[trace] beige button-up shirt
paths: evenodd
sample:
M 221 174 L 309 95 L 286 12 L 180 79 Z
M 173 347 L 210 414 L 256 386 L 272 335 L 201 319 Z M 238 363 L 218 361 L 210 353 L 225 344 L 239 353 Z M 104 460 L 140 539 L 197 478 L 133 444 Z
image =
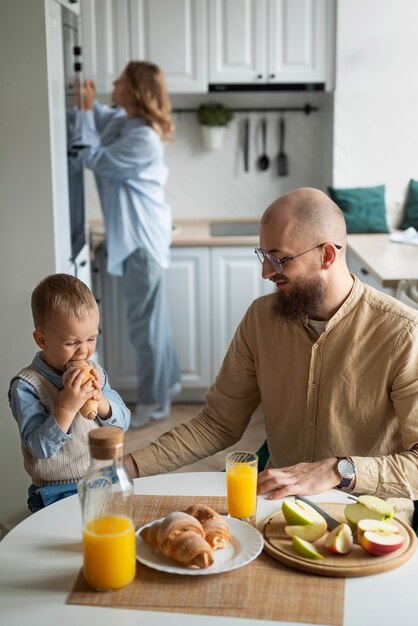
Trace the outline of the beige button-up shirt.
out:
M 272 305 L 274 294 L 262 297 L 253 302 L 236 331 L 216 380 L 206 396 L 206 405 L 196 417 L 178 426 L 151 444 L 133 454 L 141 476 L 170 471 L 226 448 L 240 439 L 255 409 L 261 401 L 272 465 L 280 467 L 338 456 L 351 456 L 356 470 L 356 493 L 374 494 L 383 497 L 418 499 L 418 313 L 390 297 L 365 285 L 356 278 L 351 293 L 319 337 L 304 323 L 287 322 L 274 315 Z

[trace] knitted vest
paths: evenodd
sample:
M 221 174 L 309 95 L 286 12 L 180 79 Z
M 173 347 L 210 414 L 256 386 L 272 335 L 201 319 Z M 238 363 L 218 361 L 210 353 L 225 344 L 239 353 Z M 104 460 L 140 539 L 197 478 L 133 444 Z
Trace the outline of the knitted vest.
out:
M 78 412 L 70 428 L 71 439 L 67 440 L 63 445 L 52 457 L 39 459 L 32 456 L 22 443 L 21 445 L 25 469 L 30 476 L 34 485 L 41 487 L 53 484 L 59 484 L 71 482 L 77 482 L 84 477 L 89 465 L 90 459 L 88 444 L 88 435 L 89 431 L 100 426 L 97 418 L 93 420 L 86 419 Z M 38 372 L 29 366 L 21 370 L 14 378 L 20 378 L 30 384 L 35 390 L 40 401 L 50 414 L 54 414 L 54 408 L 58 400 L 59 392 L 58 388 Z M 102 368 L 97 364 L 90 361 L 100 375 L 102 388 L 104 384 L 104 374 Z

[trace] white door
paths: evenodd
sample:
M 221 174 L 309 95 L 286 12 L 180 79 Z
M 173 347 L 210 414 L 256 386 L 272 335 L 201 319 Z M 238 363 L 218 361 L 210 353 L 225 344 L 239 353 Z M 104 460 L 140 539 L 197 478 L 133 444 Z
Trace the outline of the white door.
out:
M 131 58 L 129 23 L 130 23 L 130 15 L 129 0 L 81 0 L 81 13 L 83 62 L 84 78 L 94 80 L 96 84 L 97 93 L 111 93 L 113 82 L 119 75 Z
M 327 18 L 327 0 L 268 0 L 268 81 L 275 83 L 299 83 L 326 82 Z
M 131 47 L 131 55 L 133 59 L 146 60 L 157 64 L 163 71 L 169 92 L 174 93 L 207 92 L 207 70 L 206 3 L 202 0 L 131 0 L 130 4 L 131 14 L 131 27 L 130 31 Z
M 172 260 L 167 275 L 167 284 L 172 328 L 181 374 L 183 388 L 206 388 L 212 383 L 210 367 L 211 355 L 210 287 L 209 266 L 209 249 L 202 247 L 173 247 L 172 252 Z
M 266 39 L 267 33 L 266 10 L 266 0 L 210 0 L 209 5 L 209 83 L 254 83 L 266 81 Z
M 224 248 L 212 248 L 212 305 L 213 327 L 213 360 L 212 364 L 214 378 L 217 373 L 236 329 L 252 301 L 260 296 L 271 292 L 273 288 L 272 283 L 263 279 L 261 275 L 261 265 L 254 252 L 254 247 L 226 247 Z

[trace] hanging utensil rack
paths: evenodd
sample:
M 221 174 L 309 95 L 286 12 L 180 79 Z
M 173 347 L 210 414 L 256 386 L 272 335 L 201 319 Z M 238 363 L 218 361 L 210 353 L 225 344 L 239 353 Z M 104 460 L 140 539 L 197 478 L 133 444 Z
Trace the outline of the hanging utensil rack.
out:
M 241 107 L 227 107 L 234 112 L 241 113 L 277 113 L 285 113 L 290 112 L 303 113 L 306 115 L 319 111 L 319 108 L 313 106 L 309 104 L 306 104 L 302 107 Z M 174 108 L 171 113 L 196 113 L 199 108 Z

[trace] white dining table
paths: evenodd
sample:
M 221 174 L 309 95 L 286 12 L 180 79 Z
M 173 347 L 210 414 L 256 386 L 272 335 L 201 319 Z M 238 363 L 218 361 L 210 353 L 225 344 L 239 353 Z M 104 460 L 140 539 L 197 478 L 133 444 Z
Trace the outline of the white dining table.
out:
M 80 507 L 77 495 L 54 504 L 27 518 L 12 530 L 0 543 L 0 622 L 6 626 L 88 626 L 197 626 L 253 626 L 272 623 L 296 626 L 287 622 L 274 622 L 262 620 L 125 609 L 70 605 L 65 603 L 82 565 L 81 535 L 82 531 Z M 418 552 L 411 559 L 400 567 L 377 575 L 345 579 L 344 626 L 376 626 L 383 624 L 414 626 L 418 625 Z M 140 478 L 134 481 L 136 495 L 185 495 L 226 496 L 226 478 L 223 472 L 171 474 Z M 280 507 L 280 500 L 270 501 L 263 497 L 258 497 L 257 510 L 257 524 Z M 347 502 L 347 495 L 337 490 L 332 490 L 310 498 L 320 502 Z

